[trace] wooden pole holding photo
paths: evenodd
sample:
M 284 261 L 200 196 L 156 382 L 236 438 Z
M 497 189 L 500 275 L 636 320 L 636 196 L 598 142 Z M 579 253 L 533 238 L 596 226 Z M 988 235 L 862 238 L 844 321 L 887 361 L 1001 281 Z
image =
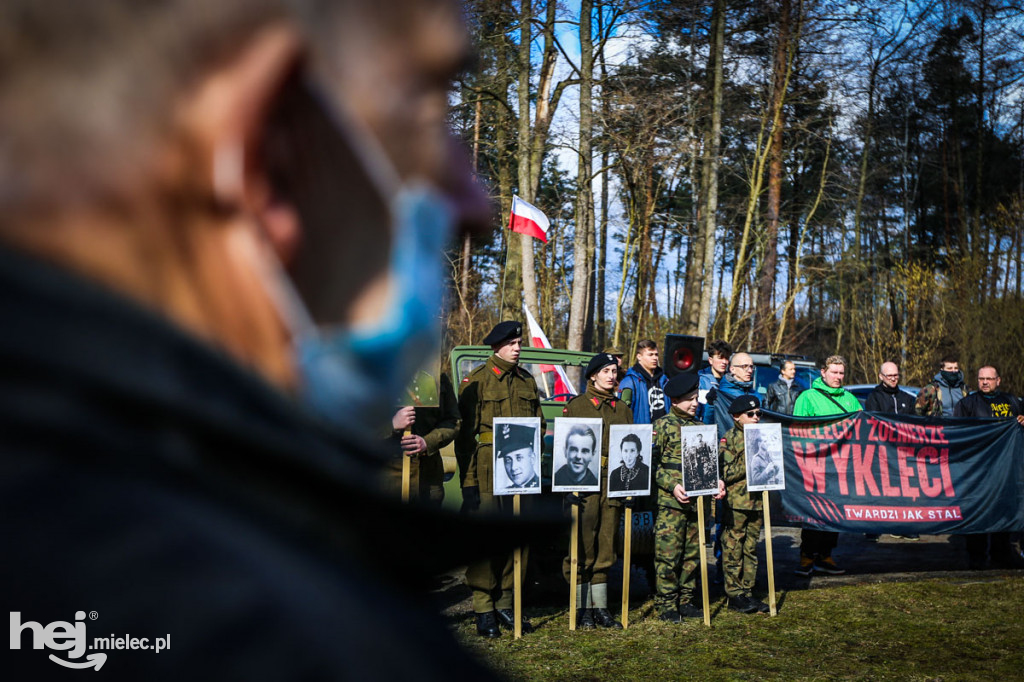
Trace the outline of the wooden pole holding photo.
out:
M 570 545 L 570 594 L 569 627 L 570 631 L 574 631 L 576 627 L 577 593 L 578 573 L 578 525 L 579 519 L 578 504 L 572 503 L 572 519 Z
M 698 512 L 698 530 L 702 596 L 704 622 L 707 627 L 710 627 L 710 612 L 706 546 L 704 538 L 705 528 L 705 520 L 703 499 L 699 497 L 694 499 Z
M 514 606 L 514 639 L 519 639 L 522 635 L 522 548 L 518 545 L 514 551 L 514 582 L 513 586 Z M 513 515 L 517 518 L 520 514 L 520 494 L 513 495 Z
M 767 572 L 769 588 L 769 597 L 770 615 L 774 617 L 777 613 L 776 593 L 775 589 L 773 555 L 770 514 L 769 491 L 762 491 L 763 501 L 764 526 Z
M 630 578 L 631 558 L 632 522 L 632 497 L 628 497 L 626 501 L 624 529 L 623 552 L 623 572 L 622 595 L 621 620 L 624 629 L 628 628 Z
M 403 503 L 409 502 L 410 496 L 411 464 L 411 459 L 409 455 L 403 451 L 401 454 L 402 458 L 401 498 Z M 405 429 L 403 433 L 403 437 L 407 437 L 413 434 L 411 429 Z

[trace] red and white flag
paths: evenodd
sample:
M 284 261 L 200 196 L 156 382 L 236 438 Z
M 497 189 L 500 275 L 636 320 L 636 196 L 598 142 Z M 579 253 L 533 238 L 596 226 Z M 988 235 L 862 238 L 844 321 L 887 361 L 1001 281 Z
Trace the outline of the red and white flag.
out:
M 547 244 L 547 235 L 550 225 L 549 221 L 541 210 L 514 195 L 512 204 L 509 227 L 511 231 L 527 235 L 541 240 Z
M 549 375 L 543 377 L 543 383 L 545 387 L 552 387 L 551 395 L 558 396 L 556 400 L 560 402 L 566 402 L 570 396 L 575 396 L 576 392 L 561 365 L 551 365 L 539 364 L 542 375 Z M 531 346 L 535 348 L 551 348 L 549 341 L 524 302 L 523 307 L 527 320 L 530 333 Z M 548 381 L 550 374 L 553 375 L 553 383 Z

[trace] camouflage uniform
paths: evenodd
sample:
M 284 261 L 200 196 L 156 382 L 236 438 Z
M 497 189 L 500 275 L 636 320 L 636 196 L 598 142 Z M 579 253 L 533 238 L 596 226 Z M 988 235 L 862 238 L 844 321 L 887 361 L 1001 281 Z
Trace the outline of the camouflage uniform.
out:
M 723 508 L 723 563 L 725 592 L 728 597 L 751 596 L 757 573 L 757 546 L 763 524 L 762 497 L 759 493 L 748 493 L 747 489 L 744 450 L 744 434 L 742 426 L 737 425 L 730 429 L 720 443 L 720 455 L 726 492 Z
M 602 489 L 600 493 L 577 493 L 581 499 L 579 514 L 578 583 L 607 584 L 607 571 L 616 561 L 614 542 L 621 518 L 622 498 L 607 498 L 607 478 L 609 435 L 609 427 L 613 424 L 633 424 L 632 413 L 629 407 L 613 394 L 599 392 L 590 382 L 585 394 L 572 399 L 563 410 L 563 416 L 578 418 L 599 418 L 603 419 L 600 481 Z M 569 581 L 571 565 L 568 555 L 563 561 L 563 576 Z
M 543 434 L 544 424 L 536 383 L 531 373 L 494 355 L 462 380 L 459 401 L 462 424 L 455 446 L 463 487 L 479 487 L 480 507 L 472 512 L 511 514 L 513 496 L 493 496 L 493 420 L 498 417 L 539 417 Z M 508 609 L 513 607 L 513 554 L 507 554 L 472 563 L 466 569 L 466 583 L 472 590 L 474 611 L 479 614 L 498 609 Z M 525 575 L 528 552 L 524 546 L 522 553 L 522 567 Z M 526 496 L 522 501 L 526 504 L 532 496 Z
M 682 485 L 680 427 L 701 425 L 696 421 L 672 408 L 669 413 L 654 422 L 653 461 L 655 469 L 654 478 L 657 489 L 657 513 L 655 525 L 655 567 L 656 573 L 655 608 L 660 615 L 676 612 L 681 604 L 690 603 L 696 589 L 701 536 L 698 524 L 698 512 L 694 501 L 683 505 L 671 494 L 677 484 Z
M 446 374 L 441 374 L 439 384 L 439 405 L 435 407 L 415 407 L 415 421 L 411 428 L 412 434 L 422 436 L 427 444 L 426 454 L 410 457 L 410 498 L 418 498 L 435 506 L 440 506 L 444 497 L 444 465 L 440 451 L 455 439 L 461 423 L 458 404 L 451 381 Z M 397 497 L 401 491 L 402 454 L 389 461 L 386 471 L 385 489 Z M 391 436 L 399 450 L 403 432 L 394 432 Z

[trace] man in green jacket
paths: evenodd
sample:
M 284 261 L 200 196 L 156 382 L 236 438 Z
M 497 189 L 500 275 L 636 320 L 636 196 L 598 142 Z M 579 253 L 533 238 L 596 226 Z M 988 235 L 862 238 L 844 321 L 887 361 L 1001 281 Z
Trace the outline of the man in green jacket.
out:
M 845 358 L 836 354 L 827 358 L 821 371 L 821 377 L 814 380 L 810 389 L 801 393 L 797 399 L 794 409 L 794 416 L 803 417 L 821 417 L 861 411 L 861 405 L 854 395 L 842 387 L 847 365 Z M 799 567 L 795 571 L 796 575 L 809 576 L 815 571 L 832 575 L 841 575 L 846 571 L 838 566 L 831 555 L 838 542 L 838 533 L 805 528 L 801 532 L 801 555 Z

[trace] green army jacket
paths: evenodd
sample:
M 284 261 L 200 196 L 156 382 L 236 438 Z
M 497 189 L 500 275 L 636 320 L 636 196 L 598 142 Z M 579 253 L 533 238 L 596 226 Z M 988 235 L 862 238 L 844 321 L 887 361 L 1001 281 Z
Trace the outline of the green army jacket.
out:
M 632 412 L 626 403 L 612 394 L 602 394 L 595 389 L 592 383 L 588 383 L 588 387 L 584 394 L 576 397 L 569 401 L 563 409 L 563 416 L 577 418 L 599 418 L 603 420 L 602 433 L 602 443 L 600 480 L 602 489 L 607 493 L 607 474 L 610 426 L 614 424 L 633 424 Z M 621 498 L 613 498 L 608 501 L 611 506 L 622 506 Z
M 444 466 L 440 451 L 455 439 L 458 433 L 461 419 L 451 380 L 446 374 L 441 374 L 439 382 L 439 405 L 435 407 L 415 407 L 415 421 L 411 429 L 412 434 L 422 436 L 427 446 L 426 454 L 410 458 L 410 477 L 412 481 L 423 480 L 438 485 L 443 484 Z M 403 454 L 389 461 L 389 470 L 397 479 L 400 486 Z M 390 436 L 395 442 L 395 450 L 400 451 L 399 442 L 404 434 L 400 431 L 391 431 Z
M 746 480 L 745 449 L 744 432 L 742 426 L 737 425 L 730 429 L 722 439 L 719 445 L 719 454 L 722 465 L 722 474 L 726 489 L 726 502 L 732 509 L 755 510 L 762 510 L 762 497 L 760 493 L 748 493 Z
M 466 376 L 460 384 L 459 411 L 462 417 L 462 424 L 455 445 L 456 455 L 463 487 L 479 486 L 481 493 L 493 493 L 493 458 L 492 454 L 493 420 L 499 417 L 540 417 L 541 434 L 545 427 L 536 382 L 530 373 L 518 366 L 492 355 L 485 363 Z
M 698 426 L 703 425 L 691 417 L 682 416 L 673 408 L 669 413 L 655 421 L 653 425 L 654 436 L 653 438 L 654 480 L 658 490 L 656 503 L 660 506 L 680 510 L 697 510 L 692 504 L 682 505 L 673 495 L 674 486 L 682 484 L 681 438 L 679 428 L 687 426 Z

